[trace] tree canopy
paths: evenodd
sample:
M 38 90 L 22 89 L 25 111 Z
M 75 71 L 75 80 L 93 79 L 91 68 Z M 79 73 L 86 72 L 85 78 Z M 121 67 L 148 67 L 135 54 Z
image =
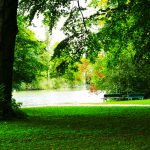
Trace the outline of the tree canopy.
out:
M 58 65 L 55 67 L 59 75 L 67 74 L 67 78 L 74 81 L 75 72 L 82 72 L 80 65 L 76 65 L 76 62 L 80 63 L 88 68 L 84 73 L 88 74 L 88 83 L 94 85 L 97 89 L 106 90 L 109 92 L 144 92 L 148 96 L 150 96 L 150 61 L 149 43 L 150 35 L 149 31 L 150 25 L 150 12 L 149 10 L 150 0 L 92 0 L 89 4 L 85 6 L 81 4 L 81 0 L 21 0 L 19 3 L 19 7 L 18 14 L 23 16 L 24 14 L 25 19 L 19 17 L 18 25 L 21 30 L 16 38 L 17 30 L 17 9 L 18 1 L 9 0 L 5 1 L 0 1 L 0 74 L 0 82 L 3 86 L 4 100 L 2 104 L 3 114 L 7 114 L 12 112 L 11 105 L 12 74 L 14 55 L 15 38 L 17 39 L 16 49 L 14 67 L 14 82 L 22 81 L 31 82 L 40 71 L 34 68 L 47 69 L 50 67 L 45 66 L 42 55 L 44 52 L 45 45 L 42 43 L 36 40 L 32 32 L 25 28 L 22 22 L 26 19 L 31 23 L 35 15 L 43 14 L 44 18 L 43 22 L 49 26 L 49 32 L 51 33 L 52 29 L 56 27 L 57 23 L 61 17 L 65 17 L 66 20 L 62 29 L 67 38 L 59 43 L 55 49 L 52 58 L 53 63 Z M 23 58 L 26 63 L 25 65 L 33 69 L 32 71 L 27 69 L 21 63 Z M 32 59 L 32 63 L 29 63 L 29 59 Z M 68 76 L 69 70 L 72 76 Z M 86 57 L 84 61 L 82 60 L 83 56 Z M 92 13 L 89 13 L 88 10 L 92 10 Z M 67 67 L 67 71 L 63 69 Z M 86 65 L 88 61 L 89 66 Z
M 76 5 L 71 5 L 73 1 L 59 1 L 55 0 L 50 2 L 49 1 L 31 2 L 26 2 L 22 0 L 20 4 L 23 9 L 29 11 L 29 19 L 32 19 L 34 15 L 39 13 L 43 13 L 45 17 L 44 21 L 49 25 L 51 30 L 53 28 L 61 16 L 65 16 L 66 20 L 62 29 L 67 37 L 66 39 L 59 43 L 57 47 L 54 50 L 52 60 L 57 62 L 59 57 L 59 62 L 57 67 L 57 71 L 65 73 L 64 69 L 71 65 L 74 66 L 74 63 L 78 61 L 85 55 L 90 61 L 96 65 L 95 60 L 104 61 L 101 66 L 103 69 L 99 72 L 103 73 L 103 78 L 100 79 L 101 83 L 98 84 L 97 88 L 114 92 L 116 90 L 127 92 L 137 91 L 143 92 L 148 94 L 150 83 L 146 81 L 149 77 L 149 26 L 150 22 L 148 18 L 149 18 L 150 14 L 149 9 L 150 0 L 104 0 L 100 1 L 92 0 L 89 5 L 85 7 L 80 5 L 80 0 L 74 1 Z M 95 8 L 92 14 L 85 15 L 85 12 L 91 8 Z M 91 82 L 97 84 L 99 78 L 100 77 L 96 76 L 96 80 L 92 79 Z M 99 54 L 104 52 L 104 59 L 99 58 Z M 92 28 L 97 26 L 97 30 L 93 32 Z M 112 85 L 108 84 L 112 82 Z
M 42 76 L 42 72 L 46 71 L 48 67 L 47 64 L 47 60 L 49 56 L 47 51 L 46 50 L 46 45 L 44 42 L 36 40 L 34 33 L 30 30 L 26 28 L 27 24 L 26 20 L 23 17 L 19 16 L 18 17 L 18 24 L 19 32 L 16 38 L 15 54 L 15 58 L 13 70 L 13 82 L 14 86 L 23 82 L 27 83 L 31 83 L 34 80 L 39 76 Z
M 150 96 L 149 90 L 150 86 L 149 79 L 149 44 L 150 46 L 149 37 L 150 39 L 149 32 L 149 28 L 150 22 L 148 18 L 150 14 L 149 9 L 149 5 L 150 1 L 149 0 L 145 1 L 118 1 L 117 6 L 112 10 L 107 13 L 104 27 L 97 33 L 97 37 L 102 41 L 103 49 L 106 53 L 106 59 L 107 59 L 105 68 L 108 70 L 105 70 L 106 80 L 107 80 L 116 88 L 121 91 L 132 92 L 143 92 Z M 113 88 L 112 91 L 117 90 Z M 108 84 L 108 88 L 110 87 Z

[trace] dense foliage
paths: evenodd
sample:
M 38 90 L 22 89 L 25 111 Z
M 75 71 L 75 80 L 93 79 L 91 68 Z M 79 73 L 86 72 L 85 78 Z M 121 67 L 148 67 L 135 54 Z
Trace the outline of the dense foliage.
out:
M 94 83 L 100 82 L 97 87 L 107 90 L 111 92 L 142 92 L 148 95 L 150 95 L 149 91 L 150 87 L 150 79 L 149 72 L 150 68 L 149 61 L 150 60 L 149 56 L 149 47 L 150 43 L 149 38 L 150 40 L 149 31 L 150 22 L 147 16 L 150 16 L 149 8 L 150 0 L 144 1 L 145 0 L 135 1 L 126 1 L 118 2 L 114 9 L 108 11 L 105 20 L 105 24 L 103 28 L 97 33 L 97 38 L 102 41 L 103 47 L 102 47 L 105 52 L 105 58 L 100 60 L 102 65 L 98 64 L 97 65 L 102 67 L 101 71 L 104 76 L 98 79 L 95 78 Z
M 27 28 L 26 27 L 27 23 L 26 23 L 24 18 L 20 16 L 18 18 L 18 22 L 19 32 L 16 39 L 15 56 L 14 66 L 13 71 L 14 69 L 13 78 L 13 84 L 14 88 L 15 88 L 19 87 L 22 83 L 26 83 L 26 84 L 30 83 L 34 81 L 38 78 L 44 76 L 45 76 L 45 72 L 46 72 L 48 68 L 47 61 L 49 56 L 47 51 L 46 50 L 46 46 L 44 42 L 40 41 L 37 40 L 33 32 Z
M 29 11 L 28 17 L 31 21 L 35 14 L 41 13 L 45 15 L 44 22 L 52 29 L 56 25 L 58 20 L 63 16 L 67 18 L 62 29 L 66 35 L 66 39 L 59 43 L 55 49 L 51 62 L 52 67 L 50 67 L 53 71 L 49 72 L 51 77 L 59 77 L 63 75 L 67 80 L 74 82 L 83 80 L 83 75 L 85 78 L 87 83 L 93 85 L 96 89 L 105 90 L 109 92 L 140 92 L 150 95 L 149 91 L 150 87 L 150 82 L 149 47 L 149 29 L 150 23 L 149 18 L 150 14 L 149 7 L 150 0 L 106 0 L 98 1 L 92 0 L 88 6 L 81 6 L 80 1 L 59 1 L 55 0 L 51 1 L 46 0 L 38 1 L 26 1 L 22 0 L 20 4 L 22 10 Z M 86 15 L 87 10 L 95 7 L 93 13 Z M 87 61 L 90 63 L 86 67 L 86 71 L 82 70 Z M 82 56 L 86 56 L 87 60 L 82 61 Z M 97 30 L 93 31 L 93 27 L 97 27 Z M 77 65 L 79 63 L 82 65 Z

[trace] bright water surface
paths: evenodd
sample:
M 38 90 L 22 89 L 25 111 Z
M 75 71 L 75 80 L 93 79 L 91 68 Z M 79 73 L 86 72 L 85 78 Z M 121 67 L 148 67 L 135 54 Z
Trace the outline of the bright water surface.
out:
M 98 103 L 103 101 L 104 93 L 100 92 L 97 94 L 91 93 L 87 90 L 65 90 L 61 91 L 61 90 L 56 91 L 46 90 L 40 90 L 38 91 L 26 91 L 14 92 L 13 94 L 13 98 L 15 98 L 17 102 L 21 102 L 24 104 L 21 106 L 25 107 L 32 106 L 44 106 L 57 105 L 72 104 L 77 105 L 80 103 Z

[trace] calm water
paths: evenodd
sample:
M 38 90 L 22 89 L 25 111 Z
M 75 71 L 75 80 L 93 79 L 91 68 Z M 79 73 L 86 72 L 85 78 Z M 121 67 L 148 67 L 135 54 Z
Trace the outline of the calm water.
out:
M 15 98 L 17 102 L 22 102 L 24 107 L 29 106 L 42 106 L 57 105 L 61 105 L 71 103 L 75 104 L 84 103 L 93 103 L 102 102 L 103 100 L 104 93 L 100 92 L 99 93 L 99 94 L 90 93 L 88 90 L 70 90 L 56 91 L 44 90 L 41 90 L 37 91 L 28 91 L 14 92 L 13 94 L 13 98 Z

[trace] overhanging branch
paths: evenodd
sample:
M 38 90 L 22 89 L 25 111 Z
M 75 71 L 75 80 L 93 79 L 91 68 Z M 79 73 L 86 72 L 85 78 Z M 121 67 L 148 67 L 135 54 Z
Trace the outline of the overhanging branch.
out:
M 81 8 L 79 0 L 77 0 L 78 7 L 81 14 L 83 23 L 85 30 L 86 34 L 88 31 L 86 25 L 85 19 L 83 14 Z

